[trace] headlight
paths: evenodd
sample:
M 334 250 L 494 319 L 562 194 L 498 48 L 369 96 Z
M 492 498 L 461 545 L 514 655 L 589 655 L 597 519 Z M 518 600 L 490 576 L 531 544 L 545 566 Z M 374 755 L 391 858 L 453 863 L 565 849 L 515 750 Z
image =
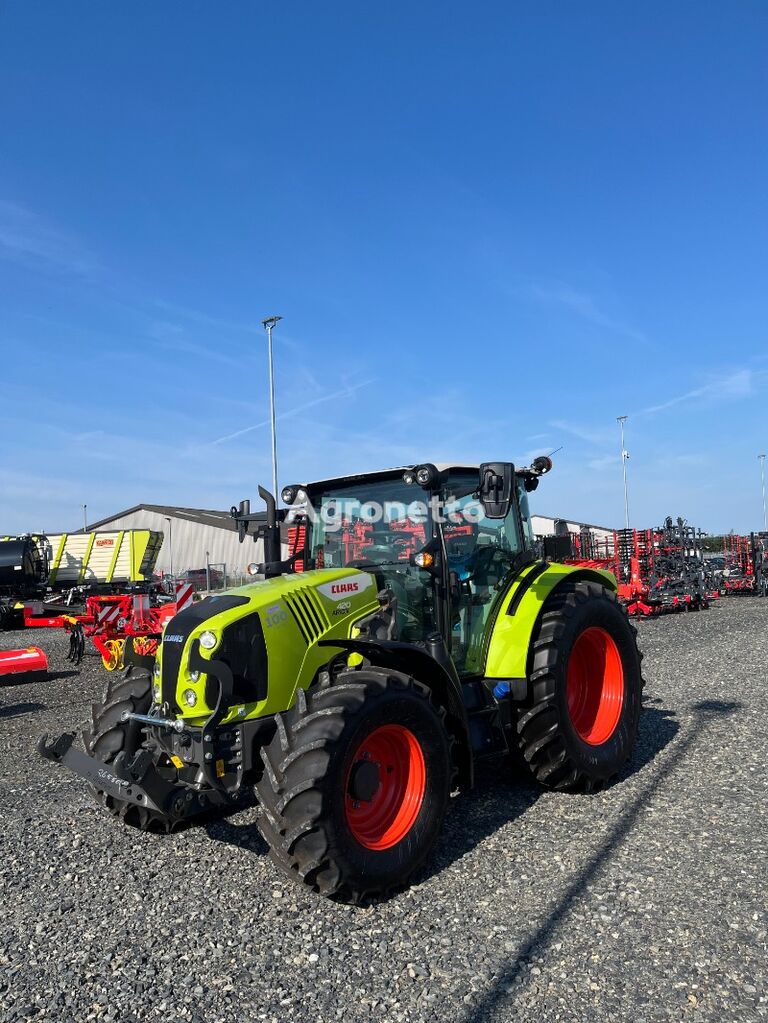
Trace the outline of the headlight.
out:
M 161 687 L 159 682 L 153 684 L 152 690 L 154 703 L 160 704 L 161 700 Z
M 282 490 L 281 497 L 285 505 L 292 505 L 297 495 L 297 488 L 293 486 L 287 486 Z
M 425 488 L 431 485 L 435 479 L 435 468 L 430 464 L 417 467 L 415 471 L 415 478 L 418 485 Z
M 200 672 L 196 670 L 189 672 L 189 677 L 190 681 L 195 682 L 199 681 L 200 677 Z
M 203 632 L 200 638 L 200 645 L 207 650 L 211 650 L 218 644 L 218 637 L 211 631 L 208 630 Z
M 197 694 L 191 689 L 186 689 L 183 694 L 183 699 L 186 705 L 191 708 L 195 706 L 197 702 Z

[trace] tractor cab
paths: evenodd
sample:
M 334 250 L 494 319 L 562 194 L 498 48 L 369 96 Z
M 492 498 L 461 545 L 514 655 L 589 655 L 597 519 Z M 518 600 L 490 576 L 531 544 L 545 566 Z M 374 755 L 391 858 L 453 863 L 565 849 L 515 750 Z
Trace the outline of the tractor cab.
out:
M 480 671 L 487 625 L 512 574 L 534 559 L 532 531 L 527 496 L 552 463 L 541 458 L 533 468 L 516 471 L 510 463 L 485 463 L 481 466 L 427 464 L 286 487 L 283 492 L 288 520 L 302 523 L 305 548 L 300 552 L 302 569 L 356 568 L 373 574 L 381 593 L 389 595 L 394 621 L 389 638 L 409 643 L 422 643 L 430 636 L 440 633 L 460 675 Z

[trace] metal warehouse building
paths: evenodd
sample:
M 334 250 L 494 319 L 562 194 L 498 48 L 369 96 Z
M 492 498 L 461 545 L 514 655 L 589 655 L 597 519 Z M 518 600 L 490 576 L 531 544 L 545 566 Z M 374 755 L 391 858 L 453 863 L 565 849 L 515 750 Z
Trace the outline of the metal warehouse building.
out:
M 156 566 L 157 572 L 179 575 L 190 570 L 205 569 L 207 563 L 220 569 L 224 566 L 227 576 L 235 583 L 249 563 L 263 561 L 263 544 L 248 537 L 241 545 L 235 524 L 228 512 L 148 504 L 141 504 L 89 525 L 87 531 L 147 529 L 163 532 L 164 540 Z
M 533 514 L 531 518 L 534 534 L 538 536 L 544 536 L 555 535 L 558 531 L 557 523 L 561 523 L 560 529 L 566 528 L 569 533 L 579 533 L 583 529 L 590 529 L 598 540 L 613 538 L 614 531 L 612 527 L 599 526 L 589 523 L 580 522 Z

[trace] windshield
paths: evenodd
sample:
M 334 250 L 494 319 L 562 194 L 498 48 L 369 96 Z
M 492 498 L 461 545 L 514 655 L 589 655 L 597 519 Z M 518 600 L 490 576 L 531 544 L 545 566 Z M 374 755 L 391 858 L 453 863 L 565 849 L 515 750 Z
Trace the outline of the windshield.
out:
M 309 568 L 356 568 L 371 571 L 380 592 L 388 591 L 392 605 L 396 608 L 396 638 L 406 642 L 420 642 L 436 630 L 434 581 L 427 571 L 410 564 L 409 557 L 424 547 L 432 535 L 432 521 L 425 491 L 397 479 L 372 482 L 365 479 L 311 495 L 309 561 Z
M 407 563 L 410 556 L 422 548 L 431 536 L 429 508 L 423 491 L 407 485 L 399 478 L 393 480 L 373 482 L 363 480 L 312 495 L 310 562 L 311 568 L 369 567 Z

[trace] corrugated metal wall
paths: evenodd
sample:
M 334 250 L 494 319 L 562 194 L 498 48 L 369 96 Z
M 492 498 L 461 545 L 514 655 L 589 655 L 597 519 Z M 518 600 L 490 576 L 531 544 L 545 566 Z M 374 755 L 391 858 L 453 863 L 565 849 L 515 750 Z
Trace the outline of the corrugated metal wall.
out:
M 533 526 L 534 534 L 538 536 L 554 535 L 556 518 L 538 515 L 531 515 Z M 589 526 L 597 538 L 613 538 L 613 530 L 607 527 Z M 568 524 L 569 532 L 578 533 L 584 524 L 569 520 L 565 520 Z
M 156 572 L 166 573 L 170 571 L 170 539 L 172 539 L 173 571 L 178 575 L 188 570 L 205 568 L 207 550 L 211 565 L 226 564 L 228 574 L 243 573 L 248 563 L 263 561 L 263 545 L 261 541 L 254 542 L 250 536 L 240 545 L 236 532 L 194 522 L 171 516 L 171 530 L 163 514 L 143 509 L 127 515 L 119 516 L 99 525 L 99 532 L 123 529 L 149 529 L 163 532 L 164 539 L 156 567 Z

